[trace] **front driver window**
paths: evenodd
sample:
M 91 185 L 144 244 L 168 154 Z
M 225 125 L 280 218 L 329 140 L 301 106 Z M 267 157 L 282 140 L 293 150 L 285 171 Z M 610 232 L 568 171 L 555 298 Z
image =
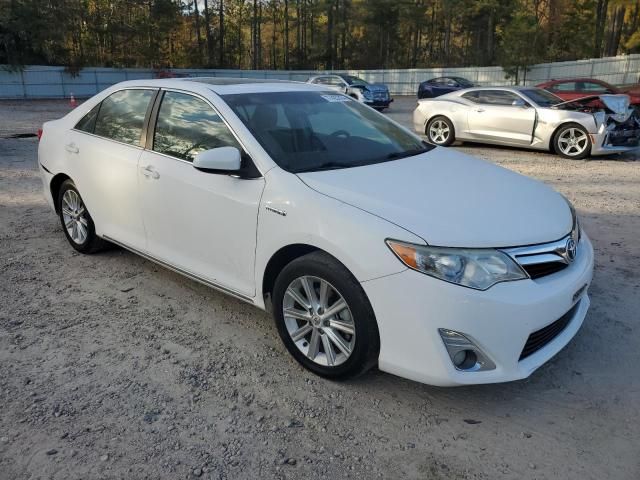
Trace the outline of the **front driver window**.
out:
M 241 147 L 231 132 L 223 121 L 205 101 L 191 95 L 175 92 L 165 92 L 159 112 L 154 135 L 153 150 L 158 152 L 191 162 L 197 154 L 205 150 L 226 146 L 233 146 L 242 151 Z

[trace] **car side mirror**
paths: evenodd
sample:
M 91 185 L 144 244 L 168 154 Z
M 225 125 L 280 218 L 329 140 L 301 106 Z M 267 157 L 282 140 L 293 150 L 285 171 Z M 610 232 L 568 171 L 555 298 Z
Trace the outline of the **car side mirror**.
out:
M 193 167 L 201 171 L 209 173 L 237 173 L 241 168 L 241 154 L 237 147 L 225 146 L 203 151 L 197 154 L 193 161 Z
M 512 106 L 523 108 L 527 108 L 528 106 L 528 105 L 524 100 L 520 99 L 517 99 L 512 102 Z

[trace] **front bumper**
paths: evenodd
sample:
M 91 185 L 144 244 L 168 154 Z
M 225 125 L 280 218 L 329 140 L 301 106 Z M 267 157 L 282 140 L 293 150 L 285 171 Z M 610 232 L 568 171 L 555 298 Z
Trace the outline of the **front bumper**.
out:
M 638 138 L 635 131 L 631 132 L 634 136 L 628 139 L 629 141 L 625 142 L 620 139 L 613 141 L 611 132 L 608 132 L 603 129 L 600 133 L 592 134 L 590 135 L 592 143 L 591 155 L 604 155 L 609 154 L 622 153 L 636 150 L 640 148 L 640 144 L 638 142 Z
M 591 281 L 593 269 L 593 248 L 587 236 L 583 234 L 574 263 L 560 272 L 534 280 L 524 280 L 497 284 L 486 291 L 479 291 L 447 283 L 411 270 L 361 283 L 374 309 L 378 323 L 381 345 L 378 367 L 384 371 L 417 381 L 438 386 L 448 386 L 504 382 L 526 378 L 561 350 L 573 337 L 581 326 L 589 306 L 587 288 Z M 476 372 L 456 370 L 438 332 L 439 327 L 462 333 L 474 342 L 495 363 L 496 369 Z M 577 303 L 577 307 L 566 328 L 545 346 L 522 360 L 518 360 L 530 334 L 558 320 Z M 573 298 L 581 290 L 580 295 Z
M 376 108 L 386 108 L 393 102 L 393 98 L 388 97 L 390 98 L 386 99 L 376 99 L 370 100 L 366 99 L 362 102 L 369 106 Z

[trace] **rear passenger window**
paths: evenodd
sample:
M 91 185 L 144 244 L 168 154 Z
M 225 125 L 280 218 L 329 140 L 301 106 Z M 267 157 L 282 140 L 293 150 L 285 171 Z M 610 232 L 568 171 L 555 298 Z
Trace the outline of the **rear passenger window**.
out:
M 100 103 L 93 108 L 76 124 L 75 129 L 89 133 L 94 133 L 95 126 L 98 113 L 100 108 Z
M 575 82 L 567 82 L 563 83 L 559 83 L 552 86 L 552 91 L 565 92 L 570 92 L 575 91 L 577 90 L 577 86 Z
M 478 98 L 477 103 L 485 104 L 489 105 L 508 106 L 512 105 L 513 102 L 519 98 L 517 95 L 507 91 L 501 90 L 484 90 L 482 91 L 478 91 Z
M 191 162 L 197 154 L 205 150 L 226 146 L 232 146 L 242 150 L 235 138 L 222 120 L 206 102 L 191 95 L 174 92 L 165 92 L 158 115 L 154 136 L 153 151 L 171 156 Z
M 462 97 L 472 102 L 477 103 L 478 103 L 478 92 L 476 91 L 470 91 L 472 92 L 468 92 L 462 95 Z
M 156 91 L 150 90 L 123 90 L 115 93 L 103 100 L 95 124 L 94 134 L 131 145 L 140 146 L 140 139 L 146 113 L 151 99 Z

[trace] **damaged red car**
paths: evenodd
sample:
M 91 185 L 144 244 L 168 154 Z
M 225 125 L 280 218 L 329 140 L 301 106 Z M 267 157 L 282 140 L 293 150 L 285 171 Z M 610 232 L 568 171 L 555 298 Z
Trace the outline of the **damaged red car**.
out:
M 575 78 L 571 79 L 551 80 L 537 85 L 537 87 L 547 90 L 566 101 L 580 99 L 589 96 L 608 94 L 624 94 L 629 95 L 631 105 L 636 107 L 640 106 L 640 84 L 619 88 L 601 80 L 586 78 Z M 598 107 L 602 108 L 605 106 L 599 103 Z

